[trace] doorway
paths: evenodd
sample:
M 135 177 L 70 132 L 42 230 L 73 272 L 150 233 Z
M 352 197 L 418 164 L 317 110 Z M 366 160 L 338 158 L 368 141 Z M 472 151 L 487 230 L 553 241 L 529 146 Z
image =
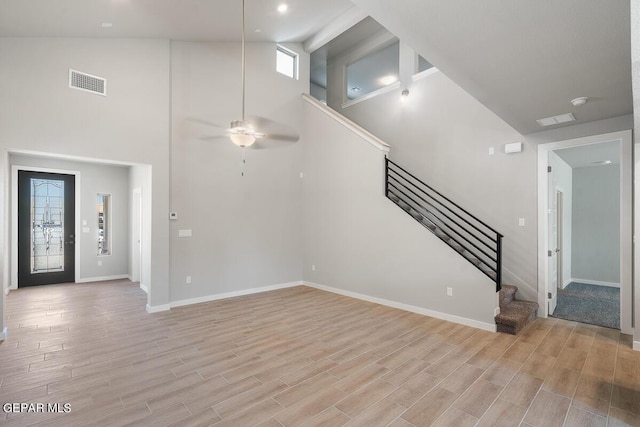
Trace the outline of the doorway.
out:
M 132 190 L 132 211 L 131 234 L 131 281 L 138 282 L 140 287 L 146 292 L 149 292 L 142 280 L 142 232 L 143 224 L 142 201 L 142 189 L 139 187 Z
M 75 282 L 75 175 L 19 170 L 18 178 L 18 287 Z
M 548 309 L 549 315 L 553 314 L 557 306 L 558 300 L 558 293 L 563 283 L 563 224 L 564 220 L 563 211 L 563 192 L 556 187 L 549 192 L 552 198 L 550 202 L 552 206 L 552 214 L 550 232 L 550 242 L 554 243 L 549 257 L 551 266 L 550 270 L 551 290 L 551 296 L 548 303 L 549 305 Z M 549 180 L 551 184 L 554 180 Z
M 538 292 L 541 318 L 552 314 L 560 318 L 565 311 L 562 305 L 562 298 L 580 302 L 580 313 L 601 312 L 600 307 L 596 310 L 585 309 L 583 295 L 599 298 L 598 307 L 612 303 L 601 297 L 608 292 L 596 292 L 590 287 L 602 288 L 606 291 L 617 285 L 619 298 L 614 302 L 616 310 L 615 325 L 625 333 L 632 333 L 632 148 L 630 130 L 608 134 L 538 145 L 538 254 L 539 276 Z M 600 187 L 605 180 L 600 177 L 605 171 L 616 187 L 605 191 Z M 605 277 L 589 277 L 610 270 L 611 281 Z M 615 195 L 615 200 L 603 197 L 586 200 L 598 194 Z M 615 152 L 604 159 L 603 154 L 614 146 Z M 611 244 L 603 236 L 606 230 L 611 238 Z M 554 158 L 560 160 L 567 172 L 555 162 Z M 585 317 L 574 320 L 590 323 Z M 561 177 L 569 175 L 568 185 Z M 601 264 L 609 269 L 598 268 Z M 606 220 L 605 212 L 611 217 Z M 582 288 L 589 288 L 585 294 Z

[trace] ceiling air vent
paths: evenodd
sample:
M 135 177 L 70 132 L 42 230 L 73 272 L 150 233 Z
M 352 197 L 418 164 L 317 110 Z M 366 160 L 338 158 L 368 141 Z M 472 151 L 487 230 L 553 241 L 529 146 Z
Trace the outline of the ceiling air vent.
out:
M 538 124 L 543 127 L 569 122 L 576 120 L 572 113 L 562 114 L 557 116 L 549 117 L 537 120 Z
M 71 69 L 69 71 L 69 86 L 72 88 L 101 95 L 106 96 L 106 86 L 107 84 L 106 79 L 84 73 Z

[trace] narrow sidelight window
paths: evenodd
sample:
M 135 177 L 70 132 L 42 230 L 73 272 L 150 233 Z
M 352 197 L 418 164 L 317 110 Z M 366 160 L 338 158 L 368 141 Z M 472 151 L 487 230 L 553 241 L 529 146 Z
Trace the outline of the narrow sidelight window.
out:
M 98 194 L 97 197 L 98 223 L 98 255 L 111 255 L 111 204 L 111 195 L 107 194 Z

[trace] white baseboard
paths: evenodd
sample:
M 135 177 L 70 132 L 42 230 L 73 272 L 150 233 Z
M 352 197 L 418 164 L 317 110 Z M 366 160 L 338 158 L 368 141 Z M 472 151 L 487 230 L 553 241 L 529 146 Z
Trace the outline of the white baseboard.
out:
M 593 285 L 604 286 L 609 287 L 620 288 L 620 283 L 598 281 L 583 279 L 576 278 L 572 278 L 571 281 L 580 283 Z
M 640 341 L 633 341 L 633 350 L 640 351 Z
M 165 311 L 169 311 L 171 307 L 170 306 L 169 304 L 158 305 L 156 306 L 150 306 L 148 303 L 146 306 L 146 311 L 151 314 Z
M 415 306 L 366 295 L 314 283 L 305 281 L 303 284 L 310 287 L 350 297 L 387 306 L 415 313 L 461 324 L 492 332 L 496 332 L 496 327 L 495 323 L 488 323 L 466 318 L 459 316 L 427 309 Z
M 566 280 L 561 286 L 562 289 L 565 289 L 566 287 L 567 286 L 574 280 L 570 278 Z
M 148 287 L 144 284 L 140 282 L 139 286 L 144 292 L 148 294 L 149 292 L 149 291 Z
M 3 341 L 7 339 L 8 335 L 8 329 L 6 326 L 0 333 L 0 341 Z
M 104 281 L 117 280 L 128 279 L 129 276 L 126 274 L 122 274 L 124 275 L 103 276 L 99 277 L 92 277 L 80 279 L 78 279 L 74 282 L 79 283 L 88 283 L 93 282 Z
M 230 292 L 226 293 L 210 295 L 206 296 L 174 301 L 169 304 L 171 308 L 184 306 L 212 301 L 246 295 L 254 294 L 287 288 L 304 285 L 304 282 L 291 282 L 288 283 L 273 285 L 262 287 Z

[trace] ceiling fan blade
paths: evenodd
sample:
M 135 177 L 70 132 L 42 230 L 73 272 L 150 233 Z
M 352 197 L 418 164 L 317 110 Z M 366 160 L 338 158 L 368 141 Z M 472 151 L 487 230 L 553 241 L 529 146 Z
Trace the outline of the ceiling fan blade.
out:
M 293 143 L 297 142 L 299 140 L 299 136 L 298 135 L 276 134 L 269 134 L 265 136 L 265 139 L 267 139 L 275 141 L 283 141 Z
M 264 117 L 256 116 L 251 116 L 248 121 L 252 124 L 256 132 L 256 137 L 262 140 L 277 141 L 282 141 L 292 143 L 299 141 L 299 136 L 295 130 L 286 125 Z
M 204 136 L 197 138 L 203 141 L 225 140 L 229 140 L 229 139 L 228 135 L 218 135 L 214 136 Z
M 227 130 L 229 126 L 222 126 L 217 123 L 199 118 L 189 117 L 184 120 L 190 121 L 188 122 L 196 123 L 207 126 Z
M 280 140 L 274 140 L 267 139 L 263 140 L 258 140 L 248 147 L 249 149 L 258 150 L 274 149 L 287 147 L 293 144 L 293 142 L 284 141 Z

